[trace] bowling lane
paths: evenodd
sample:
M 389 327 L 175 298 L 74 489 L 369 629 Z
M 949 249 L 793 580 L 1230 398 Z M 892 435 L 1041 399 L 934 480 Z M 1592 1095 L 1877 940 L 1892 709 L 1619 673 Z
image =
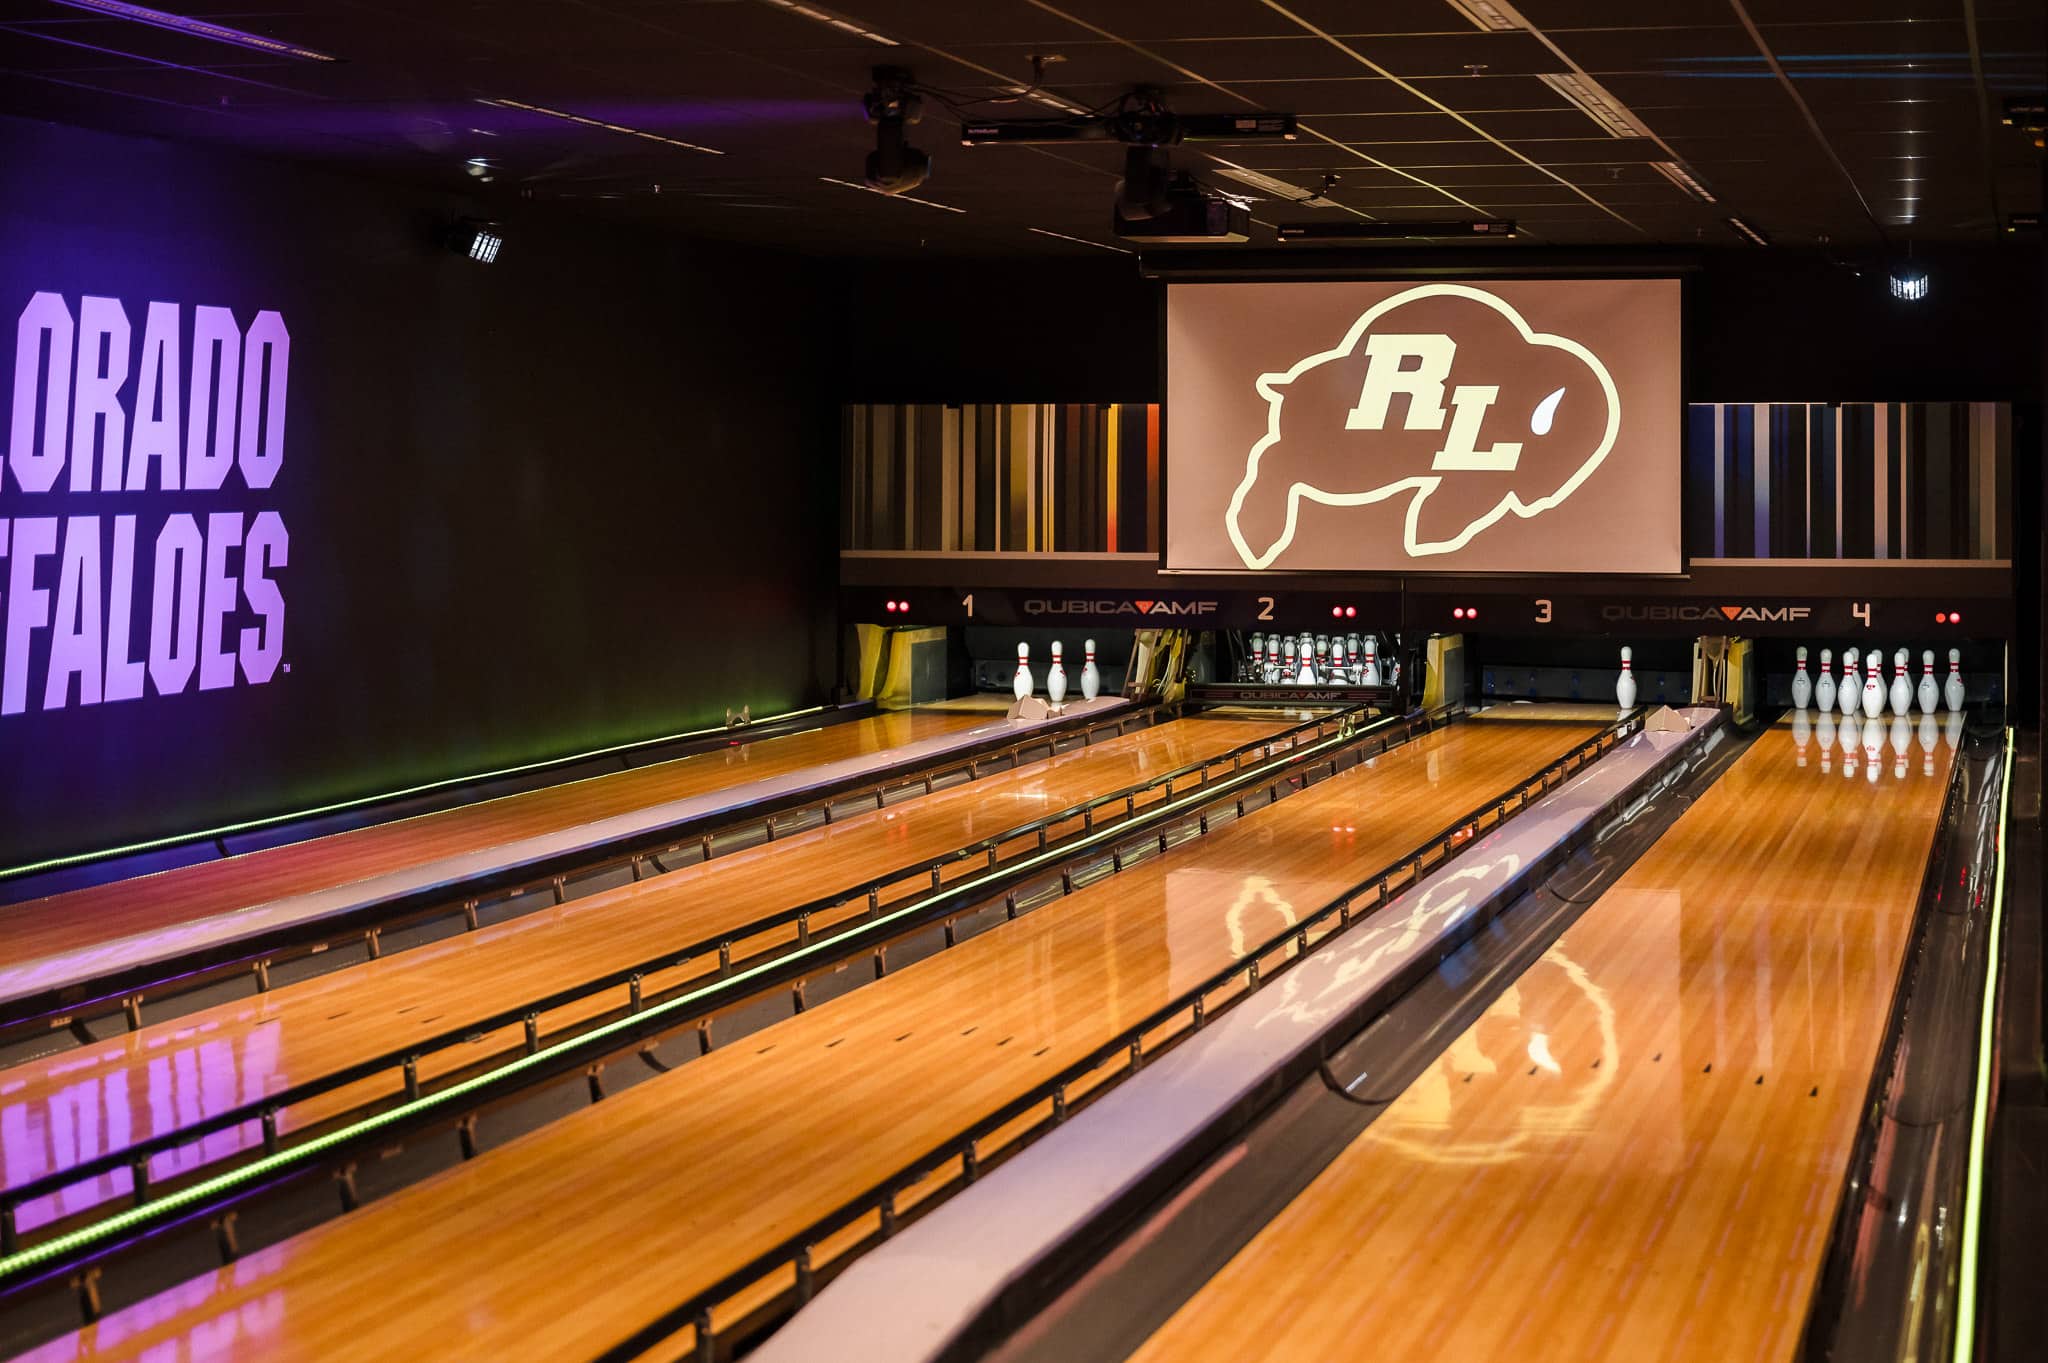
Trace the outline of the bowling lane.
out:
M 912 712 L 890 714 L 737 744 L 664 762 L 145 876 L 45 897 L 0 908 L 0 961 L 22 963 L 454 856 L 668 802 L 943 736 L 989 722 L 987 714 Z
M 176 1128 L 515 1005 L 1021 825 L 1101 793 L 1191 764 L 1291 726 L 1295 720 L 1269 715 L 1256 720 L 1184 719 L 1102 742 L 994 776 L 470 933 L 205 1010 L 0 1072 L 0 1186 L 11 1187 L 159 1132 Z M 23 1206 L 24 1231 L 129 1190 L 124 1170 Z M 283 1113 L 283 1127 L 294 1129 L 394 1087 L 387 1078 L 336 1091 Z M 257 1141 L 254 1129 L 211 1136 L 200 1151 L 166 1151 L 152 1166 L 160 1179 Z M 516 1027 L 453 1049 L 421 1064 L 428 1078 L 508 1050 L 523 1041 Z M 620 1005 L 625 994 L 617 991 L 544 1017 L 549 1028 Z M 647 979 L 649 994 L 717 966 L 711 957 Z M 896 896 L 923 891 L 921 878 L 895 889 Z
M 496 1359 L 587 1358 L 1092 1050 L 1097 1045 L 1595 731 L 1593 725 L 1498 725 L 1440 730 L 1186 845 L 663 1075 L 348 1216 L 106 1319 L 31 1356 L 44 1359 L 178 1356 L 204 1342 L 222 1356 L 277 1360 L 391 1358 L 428 1339 L 462 1339 L 471 1356 Z
M 1786 724 L 1768 731 L 1559 941 L 1328 1167 L 1132 1356 L 1139 1363 L 1276 1358 L 1430 1357 L 1481 1360 L 1785 1359 L 1794 1356 L 1906 942 L 1953 755 L 1932 719 L 1878 745 L 1875 783 L 1860 742 L 1843 749 L 1831 721 L 1813 734 Z

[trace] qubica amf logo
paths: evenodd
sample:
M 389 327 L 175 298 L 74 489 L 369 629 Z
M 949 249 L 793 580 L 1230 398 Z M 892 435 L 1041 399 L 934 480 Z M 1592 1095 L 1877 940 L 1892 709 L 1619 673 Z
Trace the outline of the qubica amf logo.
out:
M 285 605 L 277 575 L 289 560 L 289 533 L 279 512 L 225 507 L 234 483 L 254 493 L 273 488 L 284 461 L 290 337 L 278 311 L 257 311 L 245 330 L 230 309 L 37 292 L 20 312 L 16 326 L 9 442 L 0 463 L 0 717 L 86 705 L 268 682 L 281 667 Z
M 1266 433 L 1252 448 L 1226 514 L 1227 532 L 1246 567 L 1265 569 L 1293 542 L 1302 501 L 1351 508 L 1408 496 L 1402 534 L 1406 555 L 1419 558 L 1456 552 L 1507 516 L 1532 518 L 1565 503 L 1607 459 L 1620 429 L 1621 405 L 1615 383 L 1597 355 L 1568 337 L 1540 332 L 1509 304 L 1485 290 L 1458 284 L 1429 284 L 1395 294 L 1363 312 L 1338 344 L 1255 381 L 1268 406 Z

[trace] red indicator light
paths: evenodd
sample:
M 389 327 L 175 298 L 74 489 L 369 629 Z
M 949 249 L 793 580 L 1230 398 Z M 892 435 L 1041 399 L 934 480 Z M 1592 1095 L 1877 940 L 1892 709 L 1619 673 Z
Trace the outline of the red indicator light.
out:
M 1465 612 L 1463 607 L 1454 607 L 1453 612 L 1454 619 L 1461 620 L 1465 618 Z
M 885 602 L 885 610 L 890 613 L 894 613 L 896 609 L 896 603 L 892 600 Z
M 1333 606 L 1331 611 L 1333 618 L 1342 618 L 1344 612 L 1342 606 Z
M 1961 620 L 1960 612 L 1951 611 L 1949 615 L 1949 623 L 1954 624 L 1959 624 Z
M 1346 618 L 1355 618 L 1357 613 L 1355 606 L 1347 606 L 1344 611 Z
M 1935 617 L 1936 624 L 1944 624 L 1948 623 L 1948 617 L 1946 613 L 1937 611 Z

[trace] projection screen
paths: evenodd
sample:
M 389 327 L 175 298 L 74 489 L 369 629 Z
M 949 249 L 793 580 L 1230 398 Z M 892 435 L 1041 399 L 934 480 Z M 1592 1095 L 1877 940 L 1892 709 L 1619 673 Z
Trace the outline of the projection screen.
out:
M 1172 570 L 1583 573 L 1672 573 L 1680 570 L 1680 284 L 1675 278 L 1521 282 L 1189 283 L 1168 288 L 1167 565 Z

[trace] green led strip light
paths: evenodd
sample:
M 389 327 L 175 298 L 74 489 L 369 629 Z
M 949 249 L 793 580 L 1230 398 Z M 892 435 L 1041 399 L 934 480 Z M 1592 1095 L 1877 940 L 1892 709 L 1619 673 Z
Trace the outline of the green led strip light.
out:
M 1997 852 L 1991 916 L 1987 935 L 1987 960 L 1980 1025 L 1976 1080 L 1968 1157 L 1953 1363 L 1970 1363 L 1975 1347 L 1985 1146 L 1995 1044 L 1997 987 L 2000 971 L 2000 947 L 2007 854 L 2006 835 L 2015 747 L 2014 731 L 2008 727 L 1997 831 Z
M 220 1194 L 408 1118 L 428 1113 L 484 1086 L 537 1067 L 561 1054 L 685 1009 L 709 995 L 811 954 L 825 954 L 835 943 L 828 940 L 775 960 L 758 964 L 569 1039 L 561 1041 L 482 1074 L 281 1151 L 0 1260 L 0 1281 Z M 1070 859 L 1077 852 L 1130 833 L 1127 825 L 1116 825 L 1032 855 L 1004 867 L 947 885 L 941 896 L 959 895 L 996 880 L 1009 879 L 1043 865 Z M 1161 816 L 1213 801 L 1235 784 L 1256 784 L 1270 774 L 1255 768 L 1154 807 Z M 1287 763 L 1354 741 L 1360 735 L 1348 721 L 1333 736 L 1288 750 Z M 912 901 L 871 921 L 870 927 L 884 925 L 920 911 L 929 898 Z M 1395 717 L 1373 727 L 1388 727 L 1400 721 Z
M 300 810 L 108 848 L 62 856 L 0 869 L 0 880 L 87 862 L 144 852 L 168 846 L 223 837 L 260 828 L 329 814 L 479 781 L 493 780 L 559 765 L 564 765 L 638 748 L 731 732 L 745 732 L 718 726 L 628 742 L 474 774 L 459 776 Z M 767 725 L 822 712 L 832 707 L 819 705 L 752 720 L 753 725 Z

